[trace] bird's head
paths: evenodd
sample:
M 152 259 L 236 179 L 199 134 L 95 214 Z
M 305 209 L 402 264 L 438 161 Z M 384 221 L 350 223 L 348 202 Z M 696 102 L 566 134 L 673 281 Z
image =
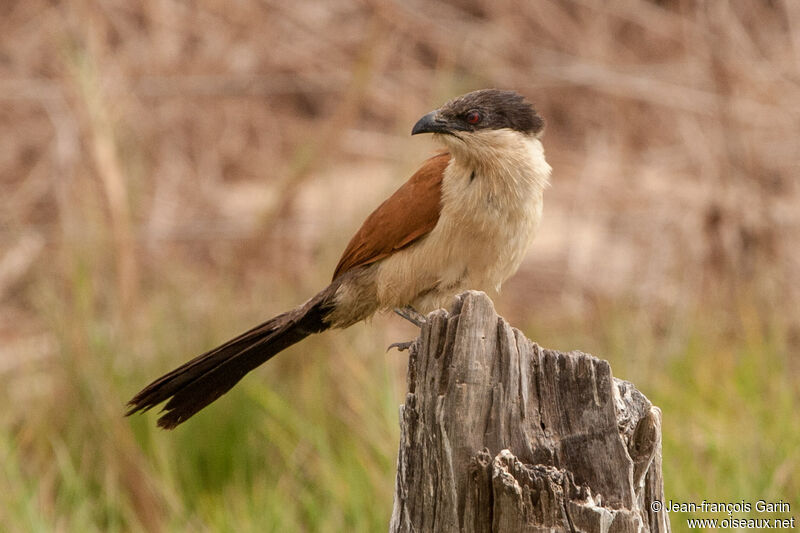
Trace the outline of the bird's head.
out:
M 446 145 L 455 151 L 473 148 L 504 138 L 525 137 L 538 137 L 544 128 L 544 123 L 527 100 L 517 92 L 497 89 L 484 89 L 465 94 L 447 102 L 441 107 L 423 116 L 413 127 L 412 135 L 423 133 L 433 133 Z

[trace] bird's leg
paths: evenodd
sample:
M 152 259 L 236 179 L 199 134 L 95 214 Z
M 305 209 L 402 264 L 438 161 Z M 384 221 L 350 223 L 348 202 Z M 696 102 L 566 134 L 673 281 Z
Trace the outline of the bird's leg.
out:
M 393 312 L 420 328 L 426 323 L 426 318 L 420 313 L 410 306 L 406 306 L 402 308 L 395 308 Z M 396 348 L 400 351 L 408 350 L 415 341 L 411 341 L 392 343 L 387 349 L 387 351 Z
M 420 328 L 426 323 L 426 318 L 412 307 L 410 305 L 402 308 L 395 308 L 394 312 L 401 317 L 407 320 L 413 324 Z
M 415 342 L 413 339 L 412 341 L 400 342 L 393 343 L 387 347 L 387 352 L 393 348 L 397 348 L 401 352 L 409 349 L 411 345 Z

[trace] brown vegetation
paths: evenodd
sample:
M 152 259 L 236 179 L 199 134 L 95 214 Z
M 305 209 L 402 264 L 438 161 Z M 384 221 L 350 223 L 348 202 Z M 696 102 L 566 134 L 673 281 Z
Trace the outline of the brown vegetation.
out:
M 72 3 L 11 2 L 4 7 L 0 99 L 2 117 L 3 253 L 0 287 L 6 296 L 35 270 L 36 261 L 72 241 L 111 246 L 119 299 L 124 305 L 133 302 L 156 257 L 180 249 L 185 260 L 214 262 L 215 247 L 255 256 L 259 270 L 267 269 L 281 228 L 303 222 L 317 243 L 328 237 L 330 211 L 302 209 L 297 196 L 312 196 L 307 202 L 328 203 L 329 195 L 312 198 L 322 180 L 348 181 L 349 163 L 410 168 L 422 155 L 404 133 L 417 115 L 459 91 L 482 86 L 513 87 L 530 95 L 548 121 L 547 146 L 555 171 L 541 243 L 533 253 L 524 285 L 574 298 L 589 293 L 631 292 L 672 302 L 703 287 L 709 278 L 769 275 L 775 296 L 796 298 L 798 263 L 797 154 L 800 11 L 790 2 L 695 5 L 691 2 L 636 3 L 635 9 L 582 2 L 405 3 L 353 2 L 234 4 L 211 2 Z M 370 203 L 346 201 L 344 194 L 335 201 L 354 213 L 340 231 L 350 230 Z M 108 235 L 87 230 L 84 209 L 97 209 L 95 222 L 109 223 Z M 390 184 L 359 175 L 354 187 L 387 188 Z M 312 246 L 281 242 L 305 260 Z M 255 255 L 248 241 L 261 243 Z
M 44 259 L 71 245 L 108 247 L 118 304 L 129 308 L 166 255 L 209 266 L 233 253 L 242 267 L 268 271 L 313 260 L 310 256 L 328 238 L 340 243 L 372 204 L 369 197 L 348 197 L 351 188 L 387 190 L 431 148 L 405 135 L 415 117 L 453 94 L 484 85 L 516 88 L 532 98 L 548 122 L 546 145 L 555 171 L 542 236 L 515 287 L 574 303 L 589 294 L 631 294 L 673 304 L 721 279 L 736 283 L 757 278 L 774 298 L 798 303 L 798 180 L 800 10 L 791 2 L 638 2 L 621 7 L 603 2 L 369 2 L 283 3 L 78 2 L 74 3 L 12 2 L 3 7 L 0 106 L 3 252 L 0 279 L 5 314 L 20 306 L 19 288 L 59 266 Z M 285 240 L 285 229 L 302 224 L 304 244 Z M 349 216 L 332 223 L 331 200 Z M 370 176 L 377 165 L 394 170 Z M 278 247 L 293 259 L 275 258 Z M 332 199 L 329 181 L 340 186 Z

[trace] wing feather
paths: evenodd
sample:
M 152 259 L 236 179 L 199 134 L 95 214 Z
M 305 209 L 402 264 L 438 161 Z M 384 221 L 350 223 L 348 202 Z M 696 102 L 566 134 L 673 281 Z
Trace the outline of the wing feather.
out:
M 333 276 L 334 280 L 351 269 L 376 262 L 408 246 L 424 236 L 432 230 L 438 221 L 441 207 L 441 186 L 444 171 L 450 160 L 450 154 L 445 152 L 428 159 L 414 175 L 368 217 L 351 240 L 344 252 L 336 268 Z

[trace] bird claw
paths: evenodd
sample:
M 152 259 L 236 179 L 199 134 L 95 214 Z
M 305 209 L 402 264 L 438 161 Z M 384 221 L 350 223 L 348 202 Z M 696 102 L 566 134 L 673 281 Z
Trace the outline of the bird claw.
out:
M 400 352 L 408 350 L 415 341 L 408 341 L 406 342 L 399 342 L 393 343 L 387 348 L 387 352 L 391 350 L 393 348 L 397 348 Z
M 413 324 L 420 328 L 427 323 L 426 318 L 420 313 L 410 306 L 406 306 L 402 308 L 395 308 L 394 312 L 401 317 L 407 320 Z

